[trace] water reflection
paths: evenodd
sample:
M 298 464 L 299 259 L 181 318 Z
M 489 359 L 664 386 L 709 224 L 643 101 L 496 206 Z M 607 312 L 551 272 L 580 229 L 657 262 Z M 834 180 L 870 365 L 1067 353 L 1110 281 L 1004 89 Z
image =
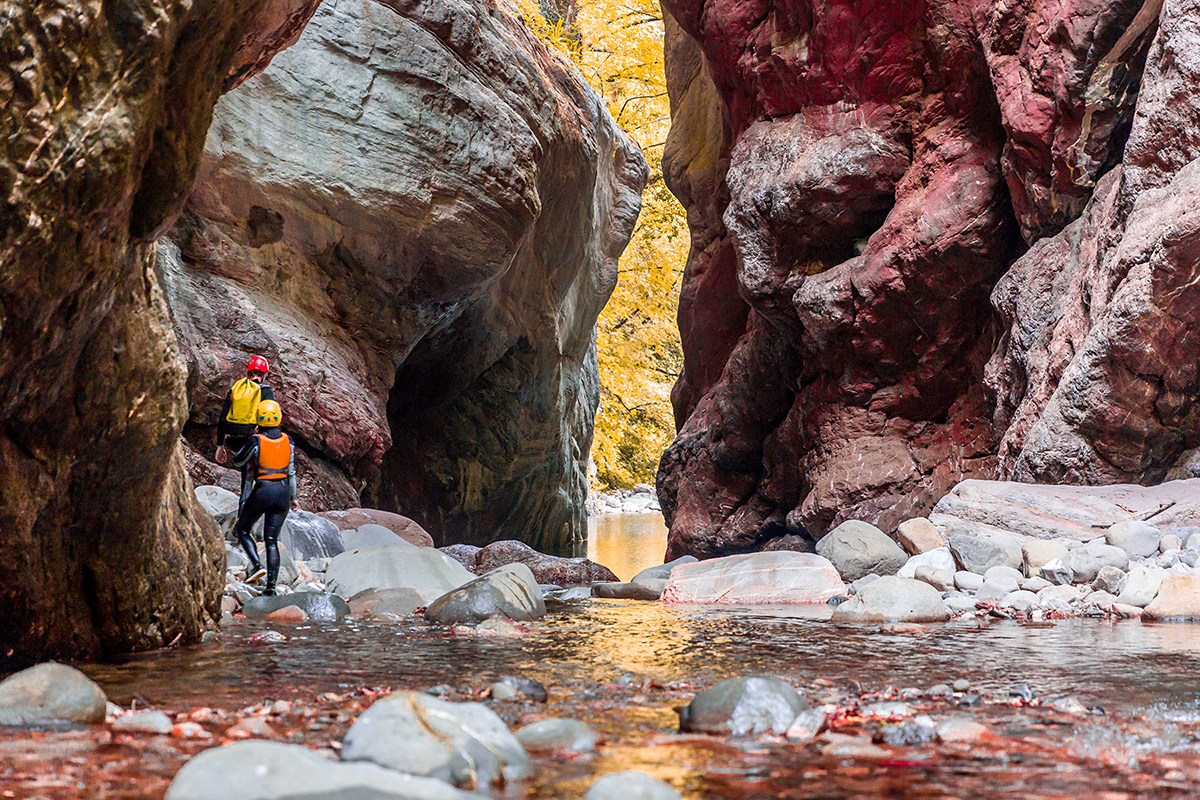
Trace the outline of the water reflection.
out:
M 612 569 L 621 580 L 627 581 L 644 568 L 661 564 L 666 550 L 667 530 L 661 514 L 655 513 L 639 514 L 611 514 L 590 516 L 588 524 L 589 528 L 587 555 L 589 559 Z

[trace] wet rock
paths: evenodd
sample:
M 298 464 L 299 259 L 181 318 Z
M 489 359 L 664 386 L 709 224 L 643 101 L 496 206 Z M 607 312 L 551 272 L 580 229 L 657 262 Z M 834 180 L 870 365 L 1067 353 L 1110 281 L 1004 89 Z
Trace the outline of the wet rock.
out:
M 1023 562 L 1023 553 L 1019 541 L 1010 535 L 996 532 L 985 533 L 967 532 L 951 532 L 948 538 L 950 548 L 959 566 L 964 570 L 981 574 L 994 566 L 1007 566 L 1018 570 Z
M 960 570 L 955 573 L 954 577 L 955 585 L 961 590 L 973 592 L 977 592 L 983 584 L 984 580 L 983 575 L 965 570 Z
M 175 777 L 166 793 L 166 800 L 300 800 L 318 797 L 329 800 L 352 800 L 369 797 L 381 800 L 466 800 L 482 796 L 457 790 L 442 781 L 406 774 L 367 763 L 349 763 L 330 760 L 303 746 L 264 741 L 246 741 L 205 750 L 187 762 Z
M 1074 580 L 1074 572 L 1070 566 L 1066 563 L 1065 559 L 1056 557 L 1045 563 L 1040 567 L 1038 576 L 1054 585 L 1070 585 Z
M 1050 703 L 1051 707 L 1060 712 L 1075 715 L 1086 715 L 1088 711 L 1085 705 L 1074 696 L 1069 696 L 1054 700 Z
M 916 569 L 914 579 L 926 583 L 943 592 L 948 591 L 954 588 L 954 574 L 950 570 L 944 569 L 939 569 L 929 566 L 921 566 Z
M 817 739 L 826 743 L 821 748 L 821 752 L 826 755 L 838 756 L 854 758 L 885 758 L 891 755 L 890 751 L 873 744 L 870 735 L 856 736 L 826 732 Z
M 292 557 L 301 561 L 318 558 L 331 558 L 345 551 L 339 529 L 336 525 L 318 515 L 306 511 L 293 509 L 288 513 L 279 537 L 280 543 L 287 548 Z M 261 540 L 264 520 L 260 518 L 253 530 L 256 537 Z
M 1169 575 L 1165 570 L 1141 565 L 1135 565 L 1130 568 L 1121 591 L 1118 594 L 1117 603 L 1143 608 L 1152 602 L 1158 593 L 1163 580 Z
M 278 734 L 264 717 L 250 716 L 241 720 L 226 730 L 225 735 L 229 738 L 237 739 L 256 738 L 273 738 Z
M 727 734 L 741 736 L 767 733 L 784 734 L 799 714 L 810 707 L 808 703 L 791 685 L 772 678 L 749 677 L 728 679 L 697 695 L 680 713 L 680 731 Z
M 963 718 L 951 718 L 941 722 L 937 726 L 937 733 L 940 740 L 947 743 L 970 743 L 977 742 L 989 735 L 989 730 L 983 725 L 972 720 Z
M 520 695 L 533 702 L 543 703 L 547 701 L 548 695 L 546 688 L 542 683 L 534 679 L 516 676 L 502 676 L 495 684 L 509 686 L 516 690 Z
M 855 520 L 848 520 L 835 528 L 817 542 L 816 547 L 817 554 L 829 560 L 841 576 L 844 581 L 853 581 L 868 574 L 893 575 L 909 560 L 903 550 L 889 537 L 873 525 Z
M 956 562 L 948 547 L 942 547 L 929 550 L 920 554 L 911 556 L 901 568 L 896 573 L 897 577 L 910 578 L 915 577 L 916 570 L 921 567 L 926 567 L 938 570 L 946 570 L 952 573 L 957 569 Z
M 927 518 L 919 517 L 901 522 L 897 528 L 897 540 L 904 550 L 913 555 L 919 554 L 945 547 L 946 543 L 943 535 Z
M 594 596 L 593 587 L 585 586 L 579 586 L 565 589 L 554 589 L 547 591 L 543 586 L 543 592 L 544 598 L 548 601 L 554 601 L 562 603 L 571 603 L 586 600 Z M 597 584 L 600 585 L 614 585 L 612 584 Z
M 953 680 L 952 687 L 955 692 L 965 692 L 970 689 L 971 685 L 968 679 L 961 678 L 954 681 Z
M 479 703 L 451 703 L 420 693 L 398 692 L 374 704 L 359 716 L 345 735 L 341 756 L 344 762 L 368 762 L 409 774 L 436 778 L 457 784 L 475 784 L 482 788 L 518 779 L 530 771 L 531 763 L 520 743 L 495 713 Z
M 884 724 L 878 728 L 873 738 L 877 741 L 893 746 L 917 746 L 938 740 L 938 734 L 932 719 L 927 716 L 922 715 L 910 720 L 896 724 Z
M 345 549 L 349 550 L 367 547 L 388 546 L 396 546 L 413 547 L 413 544 L 390 529 L 377 524 L 369 523 L 359 528 L 341 531 L 340 535 Z
M 163 735 L 170 734 L 173 726 L 172 720 L 164 712 L 153 710 L 134 712 L 118 716 L 112 723 L 113 732 L 132 733 L 143 733 Z
M 344 597 L 350 597 L 366 589 L 410 588 L 419 591 L 427 600 L 438 597 L 471 581 L 476 577 L 455 560 L 432 548 L 375 547 L 348 551 L 331 559 L 326 570 L 326 581 L 330 590 Z
M 495 542 L 484 547 L 476 554 L 475 571 L 479 574 L 484 574 L 498 567 L 509 564 L 522 563 L 531 570 L 538 583 L 551 583 L 560 586 L 567 586 L 600 582 L 617 582 L 617 576 L 608 568 L 584 558 L 564 558 L 543 554 L 523 542 L 507 540 Z
M 475 563 L 478 552 L 482 549 L 478 546 L 460 543 L 439 548 L 441 552 L 459 562 L 465 568 L 473 573 L 475 572 Z
M 1073 575 L 1072 580 L 1077 583 L 1089 583 L 1093 581 L 1103 566 L 1112 566 L 1124 571 L 1129 567 L 1129 556 L 1123 549 L 1106 544 L 1102 540 L 1096 539 L 1070 551 L 1065 562 Z M 1044 574 L 1048 580 L 1053 580 Z
M 500 701 L 505 701 L 514 699 L 518 697 L 520 693 L 517 689 L 508 684 L 498 683 L 493 683 L 489 689 L 491 698 Z
M 826 708 L 816 708 L 803 711 L 799 713 L 788 728 L 785 734 L 789 741 L 804 743 L 811 741 L 826 729 L 828 714 Z
M 434 543 L 432 537 L 416 522 L 400 514 L 377 509 L 361 508 L 350 508 L 342 510 L 322 511 L 319 516 L 332 522 L 342 531 L 359 529 L 368 524 L 381 526 L 391 531 L 409 543 L 419 547 L 433 547 Z
M 698 561 L 694 556 L 686 555 L 661 565 L 646 568 L 633 577 L 630 583 L 656 590 L 660 595 L 673 568 L 681 564 L 694 563 Z
M 237 519 L 239 499 L 238 495 L 219 486 L 210 485 L 196 487 L 194 491 L 196 498 L 200 505 L 213 519 L 221 530 L 222 534 L 228 537 L 232 534 Z
M 1157 595 L 1144 609 L 1142 619 L 1146 621 L 1183 621 L 1200 619 L 1200 577 L 1189 575 L 1169 575 L 1162 580 Z
M 1032 592 L 1024 590 L 1017 590 L 1009 593 L 1000 598 L 998 605 L 1002 608 L 1010 608 L 1020 612 L 1027 612 L 1038 604 L 1038 596 Z
M 845 594 L 846 588 L 834 566 L 826 559 L 816 554 L 776 551 L 723 557 L 674 567 L 661 597 L 662 602 L 726 604 L 774 604 L 823 603 L 833 597 Z
M 1022 543 L 1023 562 L 1026 573 L 1030 575 L 1037 575 L 1042 566 L 1053 559 L 1065 559 L 1069 551 L 1065 543 L 1061 539 L 1053 540 L 1028 540 Z
M 1145 557 L 1158 553 L 1161 533 L 1156 525 L 1148 522 L 1131 520 L 1117 523 L 1108 528 L 1105 534 L 1105 540 L 1107 544 L 1120 548 L 1130 555 L 1140 557 Z
M 885 576 L 867 586 L 851 600 L 838 606 L 833 613 L 832 620 L 836 622 L 928 622 L 945 620 L 950 612 L 939 592 L 930 585 L 913 580 L 889 576 Z
M 313 592 L 295 592 L 285 595 L 253 597 L 244 604 L 243 613 L 249 618 L 264 617 L 289 606 L 294 606 L 300 609 L 308 619 L 316 621 L 339 621 L 350 613 L 350 608 L 346 601 L 334 594 Z
M 561 751 L 583 753 L 594 752 L 599 735 L 589 726 L 576 720 L 561 718 L 552 718 L 537 721 L 525 727 L 516 733 L 516 737 L 528 752 Z
M 631 583 L 599 583 L 593 585 L 590 590 L 591 594 L 596 597 L 612 599 L 625 599 L 651 601 L 658 600 L 661 595 L 661 591 L 645 585 L 638 585 Z
M 500 567 L 462 586 L 448 592 L 430 604 L 425 611 L 425 619 L 443 624 L 477 623 L 492 617 L 500 616 L 519 621 L 530 621 L 541 618 L 546 612 L 543 597 L 532 572 L 521 562 Z
M 975 596 L 980 600 L 991 600 L 998 601 L 1009 593 L 1016 592 L 1019 588 L 1019 581 L 1007 576 L 1000 576 L 993 579 L 985 579 Z
M 108 698 L 101 688 L 80 671 L 68 666 L 54 662 L 47 662 L 15 673 L 0 683 L 0 725 L 26 725 L 58 721 L 90 724 L 105 722 Z
M 584 795 L 583 800 L 680 800 L 681 795 L 667 783 L 640 772 L 626 771 L 608 775 L 593 784 Z
M 266 614 L 266 620 L 274 622 L 302 622 L 308 620 L 308 616 L 302 609 L 295 605 L 288 605 Z
M 1093 588 L 1098 591 L 1104 591 L 1116 595 L 1121 595 L 1126 579 L 1126 572 L 1116 567 L 1107 565 L 1101 568 L 1092 582 Z
M 393 615 L 399 617 L 409 616 L 418 608 L 425 606 L 427 602 L 422 594 L 414 589 L 406 588 L 396 589 L 370 589 L 360 592 L 349 599 L 347 603 L 351 616 Z

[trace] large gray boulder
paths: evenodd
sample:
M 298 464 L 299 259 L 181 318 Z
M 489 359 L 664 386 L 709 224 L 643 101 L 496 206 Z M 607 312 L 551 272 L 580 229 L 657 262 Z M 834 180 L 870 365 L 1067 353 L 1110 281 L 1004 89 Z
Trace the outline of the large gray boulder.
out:
M 531 770 L 530 759 L 520 743 L 498 716 L 485 706 L 477 703 L 450 703 L 422 693 L 399 692 L 374 704 L 355 720 L 343 740 L 342 759 L 349 762 L 368 761 L 400 772 L 436 778 L 458 784 L 472 784 L 485 788 L 500 782 L 519 779 Z
M 238 495 L 219 486 L 212 485 L 196 486 L 194 492 L 197 500 L 201 506 L 214 520 L 225 536 L 230 536 L 236 523 L 238 512 Z
M 583 800 L 680 800 L 681 796 L 671 785 L 644 773 L 635 771 L 625 771 L 607 775 L 594 783 L 584 795 Z
M 368 523 L 359 528 L 341 531 L 341 540 L 346 550 L 368 547 L 393 546 L 411 547 L 416 546 L 389 528 L 373 523 Z
M 686 555 L 664 564 L 646 568 L 633 577 L 629 583 L 648 594 L 652 592 L 661 595 L 672 570 L 682 564 L 695 563 L 699 560 L 695 556 Z
M 27 725 L 57 721 L 84 723 L 99 723 L 105 720 L 108 698 L 99 686 L 77 669 L 54 662 L 48 662 L 17 672 L 0 683 L 0 725 Z
M 834 566 L 845 582 L 854 581 L 868 574 L 893 575 L 906 564 L 908 557 L 902 548 L 879 529 L 868 523 L 849 519 L 835 528 L 817 542 L 816 547 L 817 554 L 829 560 Z
M 545 554 L 520 541 L 504 540 L 488 544 L 475 554 L 474 571 L 478 574 L 484 574 L 500 566 L 517 563 L 525 564 L 534 575 L 538 583 L 564 586 L 617 581 L 617 576 L 608 568 L 582 557 L 567 558 Z
M 950 611 L 938 590 L 924 582 L 887 575 L 866 586 L 852 598 L 836 607 L 832 617 L 833 622 L 862 622 L 873 623 L 896 622 L 926 622 L 943 621 L 948 618 Z
M 286 546 L 294 559 L 305 561 L 320 558 L 331 558 L 345 551 L 339 529 L 335 524 L 320 516 L 306 511 L 293 509 L 288 514 L 280 533 L 279 541 Z M 264 519 L 259 519 L 252 530 L 257 539 L 262 539 Z
M 289 606 L 296 606 L 305 612 L 309 620 L 320 621 L 339 621 L 350 613 L 350 607 L 344 599 L 334 594 L 307 591 L 275 596 L 261 596 L 250 599 L 244 604 L 243 612 L 247 618 L 264 617 L 277 610 Z
M 205 750 L 187 762 L 174 778 L 165 795 L 166 800 L 317 800 L 482 800 L 483 796 L 458 790 L 439 780 L 406 774 L 369 763 L 346 763 L 324 758 L 306 747 L 267 741 L 245 741 Z
M 1117 599 L 1117 603 L 1139 607 L 1144 607 L 1150 604 L 1155 598 L 1163 581 L 1170 573 L 1160 568 L 1135 565 L 1127 573 L 1124 585 Z
M 1145 557 L 1156 554 L 1159 549 L 1159 544 L 1162 534 L 1156 525 L 1142 521 L 1132 520 L 1117 523 L 1108 528 L 1105 534 L 1105 540 L 1107 544 L 1120 548 L 1132 556 Z
M 1105 543 L 1101 540 L 1093 540 L 1080 547 L 1071 550 L 1063 563 L 1071 570 L 1074 583 L 1089 583 L 1095 579 L 1103 567 L 1111 566 L 1123 571 L 1128 570 L 1129 556 L 1125 550 Z
M 760 677 L 726 679 L 695 696 L 691 702 L 680 711 L 680 730 L 709 733 L 730 734 L 738 736 L 768 733 L 783 734 L 799 714 L 811 706 L 791 685 L 777 679 Z
M 371 589 L 365 590 L 348 599 L 348 605 L 352 615 L 375 616 L 391 615 L 401 617 L 408 616 L 427 602 L 421 593 L 411 588 L 398 588 L 396 589 Z
M 825 603 L 832 597 L 845 594 L 847 589 L 837 571 L 829 560 L 815 554 L 786 551 L 773 551 L 715 558 L 676 566 L 672 571 L 660 599 L 670 603 L 733 604 L 806 604 Z
M 326 580 L 329 590 L 347 599 L 366 589 L 410 588 L 419 591 L 427 601 L 436 598 L 471 581 L 476 577 L 455 560 L 432 548 L 370 547 L 345 552 L 333 558 L 326 567 Z
M 956 530 L 948 536 L 949 547 L 956 561 L 963 570 L 983 574 L 990 568 L 996 566 L 1006 566 L 1020 570 L 1023 563 L 1023 551 L 1020 543 L 1015 537 L 996 531 L 980 531 Z
M 427 620 L 444 624 L 475 623 L 497 616 L 503 616 L 513 620 L 530 621 L 544 616 L 546 612 L 542 593 L 532 573 L 526 565 L 518 563 L 506 565 L 453 590 L 440 597 L 428 606 L 424 615 Z

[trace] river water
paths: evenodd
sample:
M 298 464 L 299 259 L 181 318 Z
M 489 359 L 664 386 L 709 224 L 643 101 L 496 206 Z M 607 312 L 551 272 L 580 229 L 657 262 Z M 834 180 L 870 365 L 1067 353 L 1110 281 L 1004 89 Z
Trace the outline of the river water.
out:
M 362 687 L 418 688 L 448 683 L 470 693 L 503 675 L 532 676 L 550 688 L 550 702 L 544 706 L 492 703 L 514 728 L 540 714 L 585 718 L 607 738 L 598 755 L 581 759 L 539 758 L 534 780 L 507 790 L 512 797 L 578 797 L 600 774 L 635 767 L 669 781 L 690 798 L 713 797 L 1005 797 L 1200 797 L 1196 742 L 1200 721 L 1200 626 L 1078 619 L 1047 625 L 969 619 L 902 630 L 830 624 L 828 607 L 680 607 L 651 602 L 591 600 L 550 606 L 549 614 L 516 639 L 457 635 L 420 621 L 275 624 L 288 640 L 264 645 L 250 641 L 265 623 L 237 620 L 217 642 L 131 657 L 119 663 L 82 666 L 118 703 L 147 703 L 180 712 L 199 706 L 235 709 L 270 698 L 305 703 L 328 691 L 344 695 Z M 771 674 L 792 682 L 815 701 L 968 679 L 976 689 L 1004 700 L 1017 682 L 1048 699 L 1070 694 L 1106 713 L 1077 718 L 997 702 L 967 711 L 935 703 L 927 711 L 937 719 L 966 712 L 987 723 L 999 737 L 969 750 L 932 746 L 904 758 L 867 762 L 822 754 L 817 748 L 778 742 L 737 742 L 676 736 L 676 708 L 698 690 L 726 677 Z M 610 566 L 623 580 L 661 559 L 666 534 L 657 515 L 611 515 L 595 521 L 588 555 Z M 162 755 L 159 783 L 148 794 L 96 792 L 45 796 L 153 797 L 180 762 Z M 289 740 L 316 746 L 329 732 L 296 731 Z

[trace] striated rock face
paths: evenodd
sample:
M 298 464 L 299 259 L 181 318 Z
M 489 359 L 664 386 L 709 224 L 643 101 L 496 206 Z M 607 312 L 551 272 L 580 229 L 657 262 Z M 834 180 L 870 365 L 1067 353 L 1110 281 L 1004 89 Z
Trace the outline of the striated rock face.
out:
M 0 662 L 30 661 L 43 656 L 88 656 L 196 639 L 217 615 L 223 557 L 219 533 L 193 498 L 178 440 L 186 411 L 183 362 L 174 341 L 150 243 L 177 216 L 192 183 L 213 106 L 235 66 L 238 48 L 255 37 L 255 63 L 266 63 L 279 42 L 275 26 L 301 27 L 304 9 L 210 0 L 181 4 L 150 0 L 137 5 L 110 3 L 5 4 L 0 13 L 0 291 L 0 593 Z
M 160 248 L 173 319 L 188 362 L 191 413 L 186 434 L 199 457 L 193 469 L 211 471 L 212 435 L 224 394 L 252 352 L 272 361 L 270 381 L 284 408 L 284 427 L 303 448 L 308 466 L 300 474 L 301 494 L 316 510 L 364 505 L 403 512 L 430 532 L 438 544 L 517 538 L 545 551 L 583 541 L 586 462 L 598 392 L 593 338 L 595 319 L 616 282 L 616 263 L 636 220 L 647 167 L 639 151 L 616 127 L 598 98 L 503 7 L 465 0 L 413 4 L 370 0 L 326 0 L 298 42 L 218 105 L 187 212 Z
M 1159 28 L 1159 0 L 996 4 L 962 0 L 907 0 L 882 6 L 857 0 L 752 0 L 668 0 L 668 61 L 674 121 L 665 157 L 667 179 L 688 210 L 694 240 L 679 311 L 686 361 L 674 397 L 680 430 L 660 465 L 659 493 L 671 530 L 667 558 L 755 550 L 784 535 L 816 539 L 845 519 L 863 519 L 891 532 L 901 520 L 923 514 L 958 481 L 972 477 L 1111 481 L 1159 478 L 1193 440 L 1188 386 L 1195 390 L 1195 349 L 1183 334 L 1189 274 L 1182 248 L 1173 255 L 1161 243 L 1186 234 L 1193 116 L 1187 92 L 1196 14 L 1191 2 L 1165 3 Z M 1120 287 L 1140 280 L 1131 260 L 1153 260 L 1128 305 L 1117 303 Z M 1144 64 L 1154 88 L 1138 95 Z

